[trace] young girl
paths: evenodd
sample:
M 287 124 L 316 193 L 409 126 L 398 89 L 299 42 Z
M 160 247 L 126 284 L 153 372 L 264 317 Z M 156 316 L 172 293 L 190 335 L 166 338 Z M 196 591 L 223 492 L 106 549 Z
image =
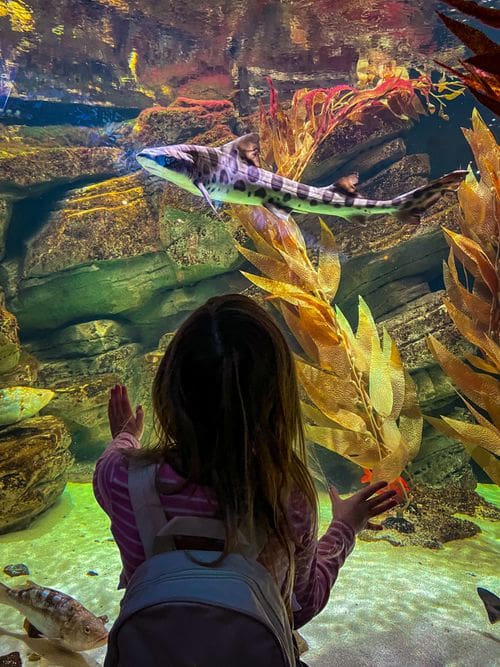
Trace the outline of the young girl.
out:
M 353 549 L 355 534 L 364 528 L 379 529 L 370 519 L 396 506 L 395 491 L 380 492 L 387 482 L 372 484 L 343 501 L 334 488 L 329 489 L 334 517 L 325 534 L 318 540 L 317 494 L 307 464 L 296 374 L 292 355 L 284 337 L 267 312 L 250 299 L 237 294 L 212 298 L 190 315 L 177 332 L 164 354 L 153 384 L 153 405 L 159 443 L 153 448 L 139 449 L 145 414 L 140 406 L 132 410 L 125 386 L 117 385 L 111 391 L 108 413 L 113 440 L 97 462 L 94 478 L 94 495 L 111 520 L 111 529 L 123 559 L 123 587 L 145 558 L 128 493 L 128 461 L 133 457 L 159 463 L 157 485 L 167 517 L 190 516 L 222 518 L 226 529 L 225 554 L 231 552 L 239 526 L 255 528 L 268 537 L 258 559 L 271 572 L 293 613 L 294 627 L 298 629 L 323 610 L 342 563 Z M 194 546 L 187 539 L 178 548 L 197 548 L 200 538 Z

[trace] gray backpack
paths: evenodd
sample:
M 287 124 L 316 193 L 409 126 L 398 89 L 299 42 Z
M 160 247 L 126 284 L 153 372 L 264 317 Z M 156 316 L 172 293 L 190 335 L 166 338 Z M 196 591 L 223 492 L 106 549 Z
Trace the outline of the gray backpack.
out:
M 278 587 L 269 572 L 256 559 L 260 549 L 252 545 L 240 534 L 236 551 L 231 553 L 217 566 L 209 567 L 195 563 L 189 555 L 202 562 L 211 562 L 220 555 L 221 551 L 191 550 L 176 550 L 174 536 L 200 537 L 224 541 L 225 533 L 223 522 L 215 519 L 192 517 L 176 517 L 168 522 L 155 487 L 156 465 L 144 467 L 131 466 L 129 470 L 129 492 L 146 559 L 136 570 L 130 580 L 121 603 L 120 613 L 110 632 L 104 667 L 242 667 L 293 667 L 296 663 L 291 630 L 285 606 Z

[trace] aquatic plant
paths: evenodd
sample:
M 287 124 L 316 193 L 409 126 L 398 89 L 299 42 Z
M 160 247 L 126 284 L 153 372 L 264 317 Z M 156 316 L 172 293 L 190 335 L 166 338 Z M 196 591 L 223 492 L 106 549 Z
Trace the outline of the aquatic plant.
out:
M 383 69 L 378 73 L 379 77 L 374 87 L 360 89 L 347 85 L 338 85 L 328 89 L 301 89 L 295 92 L 289 108 L 285 110 L 279 101 L 272 80 L 268 78 L 270 93 L 270 105 L 268 111 L 261 105 L 260 116 L 260 136 L 264 147 L 263 156 L 268 163 L 273 157 L 279 173 L 297 181 L 317 149 L 342 122 L 362 123 L 369 113 L 377 113 L 386 109 L 393 115 L 403 120 L 418 119 L 419 115 L 435 112 L 437 102 L 441 116 L 446 117 L 444 110 L 445 100 L 449 101 L 462 94 L 464 87 L 444 77 L 434 83 L 428 74 L 422 73 L 411 79 L 406 69 L 395 67 Z
M 270 294 L 269 298 L 276 302 L 287 325 L 302 349 L 304 355 L 295 357 L 300 382 L 309 400 L 302 403 L 303 412 L 307 422 L 306 433 L 309 439 L 341 455 L 365 469 L 369 469 L 373 480 L 398 478 L 406 465 L 416 454 L 420 446 L 422 421 L 412 380 L 404 368 L 396 346 L 385 330 L 382 345 L 368 305 L 360 297 L 358 330 L 355 335 L 340 309 L 332 307 L 330 302 L 335 296 L 340 280 L 340 265 L 333 235 L 321 220 L 321 243 L 317 269 L 309 258 L 302 234 L 293 219 L 279 220 L 259 210 L 255 214 L 245 209 L 244 225 L 254 242 L 256 251 L 239 246 L 240 252 L 265 275 L 259 276 L 242 272 L 250 281 Z
M 451 18 L 440 12 L 436 13 L 451 32 L 467 47 L 472 50 L 475 55 L 459 62 L 465 71 L 457 70 L 437 61 L 439 65 L 460 79 L 463 83 L 478 100 L 494 112 L 500 115 L 500 46 L 490 39 L 480 30 L 460 21 Z M 447 4 L 458 10 L 475 18 L 484 23 L 500 29 L 500 9 L 485 7 L 469 0 L 442 0 Z
M 465 181 L 457 190 L 462 216 L 460 222 L 461 234 L 444 228 L 445 237 L 450 247 L 449 259 L 444 265 L 445 294 L 444 303 L 448 313 L 462 335 L 477 348 L 478 353 L 466 355 L 465 361 L 460 360 L 433 337 L 429 337 L 429 346 L 435 358 L 453 382 L 475 423 L 464 422 L 444 416 L 440 419 L 427 417 L 428 421 L 440 431 L 461 441 L 474 459 L 496 483 L 500 483 L 500 406 L 500 291 L 500 146 L 475 109 L 472 118 L 472 129 L 465 129 L 464 133 L 473 152 L 480 174 L 479 181 L 471 168 Z M 462 266 L 461 274 L 457 268 L 456 259 Z
M 321 236 L 317 266 L 310 259 L 302 233 L 292 217 L 281 219 L 260 208 L 232 206 L 233 218 L 244 227 L 256 250 L 238 245 L 239 252 L 264 275 L 242 273 L 255 285 L 269 294 L 303 352 L 295 357 L 300 381 L 306 398 L 302 404 L 307 436 L 310 440 L 337 453 L 363 468 L 363 480 L 392 480 L 404 496 L 408 487 L 400 476 L 408 462 L 414 458 L 420 447 L 423 421 L 413 381 L 403 365 L 396 345 L 385 329 L 381 339 L 368 305 L 360 296 L 358 326 L 355 334 L 340 309 L 332 306 L 339 285 L 341 268 L 333 234 L 321 219 Z M 276 162 L 278 173 L 298 180 L 318 145 L 343 121 L 361 122 L 365 111 L 387 106 L 396 115 L 403 114 L 410 106 L 414 113 L 424 108 L 415 104 L 415 89 L 402 80 L 392 80 L 372 90 L 358 91 L 345 85 L 326 91 L 298 91 L 294 96 L 290 109 L 286 110 L 280 105 L 271 82 L 271 102 L 268 114 L 262 108 L 260 132 L 265 159 Z M 399 103 L 395 103 L 397 89 L 401 92 Z

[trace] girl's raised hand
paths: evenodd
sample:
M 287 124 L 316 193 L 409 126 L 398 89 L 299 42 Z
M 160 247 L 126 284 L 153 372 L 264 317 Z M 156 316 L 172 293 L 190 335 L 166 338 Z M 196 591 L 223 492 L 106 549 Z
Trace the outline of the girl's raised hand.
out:
M 331 487 L 329 491 L 334 519 L 342 521 L 352 527 L 355 533 L 357 533 L 364 529 L 380 530 L 384 527 L 379 524 L 371 522 L 370 519 L 387 511 L 399 504 L 396 498 L 397 491 L 393 489 L 379 493 L 387 484 L 384 480 L 365 487 L 346 499 L 342 499 L 335 487 Z
M 144 414 L 142 406 L 137 406 L 135 413 L 132 410 L 126 387 L 126 386 L 118 384 L 110 390 L 110 396 L 108 404 L 108 415 L 111 433 L 113 438 L 123 432 L 130 433 L 139 441 L 143 433 L 144 427 Z

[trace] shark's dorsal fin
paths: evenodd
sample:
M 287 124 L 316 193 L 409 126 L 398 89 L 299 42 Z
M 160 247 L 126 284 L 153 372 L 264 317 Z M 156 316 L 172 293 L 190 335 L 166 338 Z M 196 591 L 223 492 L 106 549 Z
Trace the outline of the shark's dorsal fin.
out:
M 357 187 L 359 180 L 359 174 L 357 172 L 344 176 L 339 179 L 333 184 L 329 186 L 331 189 L 340 190 L 349 194 L 357 194 Z
M 238 153 L 239 157 L 245 162 L 260 168 L 260 139 L 258 133 L 249 133 L 218 147 L 218 150 L 226 153 L 230 153 L 235 149 Z

